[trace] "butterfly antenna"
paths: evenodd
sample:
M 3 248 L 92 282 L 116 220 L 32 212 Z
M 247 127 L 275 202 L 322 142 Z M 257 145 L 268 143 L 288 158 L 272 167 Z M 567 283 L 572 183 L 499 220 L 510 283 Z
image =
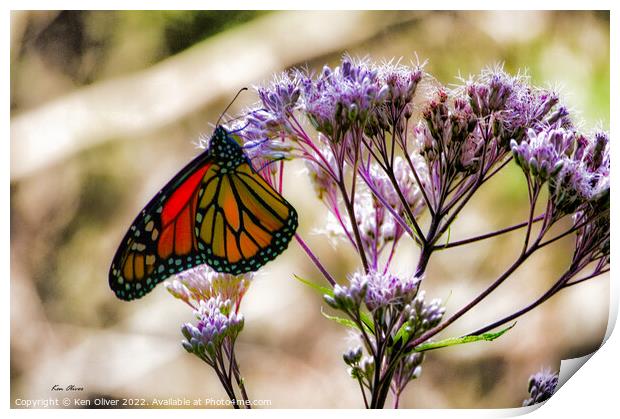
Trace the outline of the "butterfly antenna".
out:
M 218 126 L 221 120 L 225 114 L 235 101 L 240 94 L 244 91 L 248 90 L 248 88 L 246 87 L 242 87 L 233 98 L 229 104 L 228 104 L 224 110 L 220 115 L 215 125 Z

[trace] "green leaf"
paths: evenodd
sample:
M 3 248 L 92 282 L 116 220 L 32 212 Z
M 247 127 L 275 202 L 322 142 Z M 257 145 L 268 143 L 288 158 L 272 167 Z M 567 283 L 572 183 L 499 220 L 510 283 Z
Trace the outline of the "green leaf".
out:
M 295 278 L 302 283 L 312 288 L 318 292 L 322 295 L 328 295 L 332 297 L 334 296 L 333 291 L 332 289 L 316 284 L 308 280 L 304 279 L 297 275 L 294 275 Z
M 364 325 L 367 327 L 370 332 L 374 334 L 374 323 L 371 317 L 367 312 L 360 310 L 360 317 Z
M 359 328 L 356 323 L 349 319 L 341 318 L 336 316 L 332 316 L 324 312 L 322 308 L 321 309 L 321 314 L 328 319 L 331 320 L 335 321 L 343 326 L 353 328 L 359 330 Z
M 334 295 L 333 290 L 329 288 L 319 285 L 303 278 L 297 275 L 294 275 L 295 279 L 308 286 L 312 288 L 316 291 L 322 295 L 328 295 L 332 298 Z M 328 319 L 336 321 L 341 324 L 347 327 L 352 327 L 358 330 L 360 329 L 352 320 L 348 319 L 340 318 L 335 316 L 331 316 L 325 313 L 321 310 L 322 314 Z M 368 313 L 360 310 L 360 317 L 362 322 L 370 332 L 374 333 L 374 324 L 372 319 Z
M 468 343 L 484 340 L 485 341 L 493 341 L 515 326 L 516 322 L 510 326 L 498 332 L 492 333 L 486 333 L 479 335 L 472 335 L 454 338 L 449 338 L 434 342 L 424 343 L 415 347 L 413 351 L 421 352 L 445 347 Z
M 450 243 L 451 231 L 451 225 L 448 227 L 447 234 L 448 232 L 445 244 L 448 245 Z
M 401 338 L 404 344 L 405 343 L 409 340 L 410 334 L 406 330 L 407 326 L 409 326 L 408 322 L 405 322 L 400 328 L 395 335 L 393 340 L 395 345 L 399 342 Z

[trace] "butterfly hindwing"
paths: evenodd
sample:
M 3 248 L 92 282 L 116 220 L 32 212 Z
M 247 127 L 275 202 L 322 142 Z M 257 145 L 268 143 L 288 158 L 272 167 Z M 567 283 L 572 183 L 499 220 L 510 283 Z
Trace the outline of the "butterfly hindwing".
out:
M 204 254 L 205 262 L 217 271 L 233 274 L 239 274 L 256 270 L 276 257 L 285 250 L 294 234 L 298 224 L 298 218 L 295 209 L 256 172 L 240 146 L 241 141 L 233 134 L 218 126 L 210 144 L 214 165 L 219 166 L 215 178 L 216 182 L 204 183 L 199 195 L 195 231 L 199 248 Z
M 200 192 L 197 213 L 196 233 L 199 249 L 204 252 L 205 261 L 215 270 L 235 275 L 256 270 L 273 259 L 285 250 L 294 234 L 298 224 L 297 214 L 294 208 L 252 169 L 246 161 L 234 169 L 218 176 L 218 184 L 208 185 Z

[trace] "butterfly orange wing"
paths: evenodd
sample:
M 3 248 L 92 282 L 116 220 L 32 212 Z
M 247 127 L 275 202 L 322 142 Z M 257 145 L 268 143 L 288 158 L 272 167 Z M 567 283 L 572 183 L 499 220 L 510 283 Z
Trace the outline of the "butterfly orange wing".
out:
M 298 220 L 296 210 L 257 173 L 253 169 L 249 163 L 242 163 L 234 169 L 219 175 L 219 182 L 206 187 L 200 193 L 197 211 L 196 236 L 198 240 L 198 248 L 205 253 L 205 262 L 218 271 L 233 274 L 239 274 L 256 270 L 276 257 L 286 249 L 297 228 Z
M 134 221 L 118 249 L 111 265 L 109 276 L 110 287 L 120 299 L 127 300 L 139 298 L 148 292 L 156 285 L 171 275 L 203 263 L 202 253 L 198 251 L 194 230 L 198 194 L 202 186 L 215 178 L 216 166 L 201 155 L 175 176 L 151 201 Z

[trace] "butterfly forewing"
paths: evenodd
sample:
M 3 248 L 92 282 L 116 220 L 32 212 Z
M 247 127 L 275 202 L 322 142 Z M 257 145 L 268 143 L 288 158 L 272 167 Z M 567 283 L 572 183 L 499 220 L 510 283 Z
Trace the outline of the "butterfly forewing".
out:
M 201 185 L 213 177 L 214 171 L 204 152 L 172 179 L 147 205 L 136 219 L 125 236 L 114 258 L 110 269 L 109 280 L 110 287 L 120 299 L 129 300 L 142 297 L 156 285 L 171 275 L 203 263 L 202 253 L 198 251 L 196 239 L 193 232 L 195 222 L 198 194 Z

